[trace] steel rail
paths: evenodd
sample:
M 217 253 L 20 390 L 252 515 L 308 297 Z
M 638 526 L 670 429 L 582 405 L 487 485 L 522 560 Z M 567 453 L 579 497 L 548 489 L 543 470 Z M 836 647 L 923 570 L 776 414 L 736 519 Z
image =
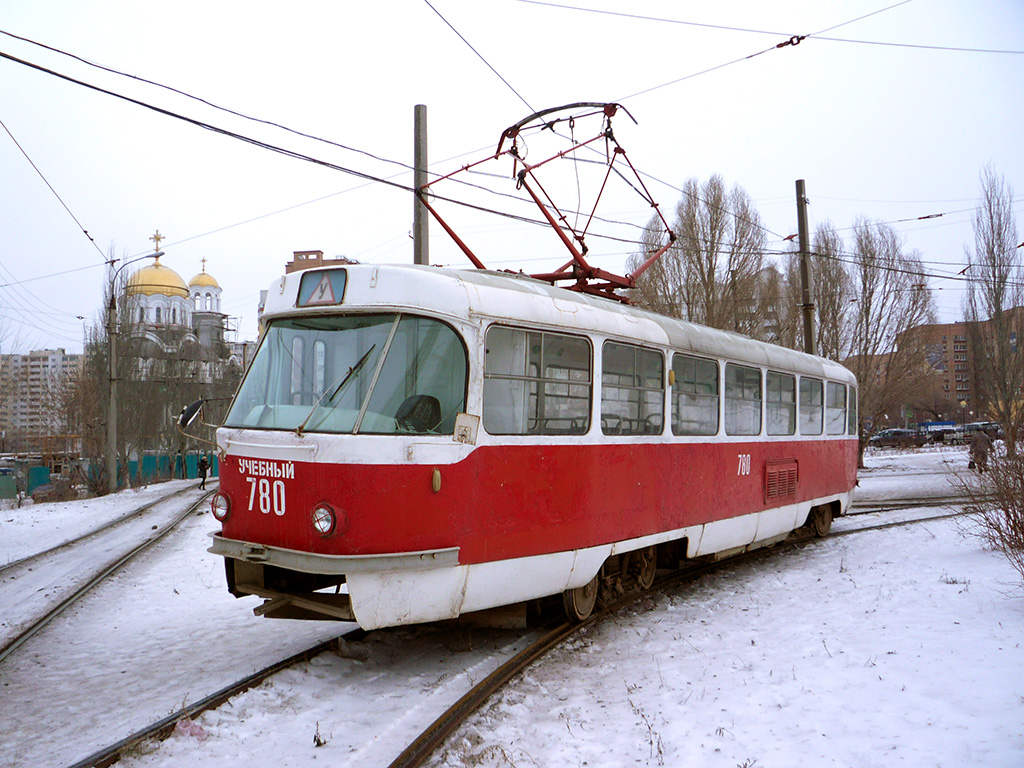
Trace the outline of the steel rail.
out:
M 277 673 L 296 665 L 305 662 L 335 646 L 340 639 L 358 640 L 366 635 L 362 629 L 355 629 L 338 637 L 322 642 L 247 676 L 196 702 L 175 711 L 160 720 L 128 736 L 116 743 L 100 750 L 72 765 L 68 768 L 106 768 L 119 760 L 123 752 L 148 739 L 168 737 L 180 720 L 193 718 L 203 712 L 214 709 L 233 698 L 262 683 Z
M 763 547 L 720 560 L 690 563 L 657 579 L 648 590 L 629 593 L 601 605 L 599 610 L 582 622 L 575 624 L 563 623 L 496 669 L 454 704 L 425 730 L 390 764 L 388 768 L 418 768 L 442 745 L 447 738 L 494 694 L 513 678 L 565 640 L 586 628 L 614 614 L 623 607 L 633 604 L 655 592 L 662 592 L 672 587 L 695 580 L 722 567 L 737 565 L 767 556 L 778 548 Z M 806 539 L 798 539 L 784 544 L 798 544 Z
M 965 496 L 958 494 L 953 495 L 926 497 L 916 497 L 891 501 L 868 501 L 854 502 L 849 509 L 858 511 L 849 511 L 844 517 L 913 508 L 933 506 L 940 507 L 964 502 L 968 500 Z
M 215 492 L 211 489 L 157 533 L 97 570 L 92 577 L 61 601 L 30 624 L 12 640 L 0 649 L 0 665 L 12 653 L 95 587 L 140 553 L 159 541 L 190 515 L 207 499 Z
M 848 530 L 831 532 L 826 538 L 840 537 L 860 533 L 883 530 L 892 528 L 908 526 L 921 523 L 963 516 L 967 516 L 972 513 L 962 511 L 956 511 L 943 514 L 901 521 L 897 521 Z
M 193 486 L 187 486 L 134 509 L 117 518 L 102 524 L 80 535 L 42 551 L 31 554 L 9 562 L 0 566 L 0 574 L 19 566 L 27 564 L 72 546 L 113 528 L 122 523 L 126 522 L 160 504 L 193 490 Z
M 553 648 L 582 629 L 614 613 L 625 605 L 631 604 L 651 593 L 694 580 L 721 567 L 738 565 L 817 539 L 813 533 L 803 532 L 806 526 L 793 532 L 796 536 L 771 547 L 760 548 L 720 560 L 690 565 L 658 579 L 648 591 L 626 595 L 607 605 L 578 625 L 562 624 L 492 672 L 437 719 L 390 764 L 388 768 L 417 768 L 423 765 L 448 737 L 493 695 L 510 680 Z M 830 538 L 936 520 L 955 516 L 964 513 L 951 513 L 912 520 L 881 524 L 853 530 L 829 533 L 822 541 Z
M 490 698 L 513 678 L 567 639 L 613 614 L 620 609 L 649 595 L 694 580 L 721 568 L 742 564 L 810 542 L 931 521 L 956 516 L 964 513 L 951 513 L 924 518 L 872 525 L 847 531 L 834 531 L 819 540 L 806 526 L 793 532 L 789 538 L 771 547 L 764 547 L 727 558 L 690 563 L 677 570 L 657 578 L 651 588 L 644 592 L 627 594 L 604 604 L 586 620 L 578 624 L 562 623 L 501 665 L 461 697 L 429 726 L 390 764 L 388 768 L 415 768 L 424 764 L 449 736 Z M 321 643 L 245 677 L 196 703 L 185 707 L 74 764 L 68 768 L 106 768 L 118 761 L 123 752 L 148 739 L 169 737 L 178 722 L 185 718 L 193 718 L 264 682 L 279 672 L 309 660 L 334 646 L 340 638 L 358 639 L 367 633 L 357 628 L 351 632 Z

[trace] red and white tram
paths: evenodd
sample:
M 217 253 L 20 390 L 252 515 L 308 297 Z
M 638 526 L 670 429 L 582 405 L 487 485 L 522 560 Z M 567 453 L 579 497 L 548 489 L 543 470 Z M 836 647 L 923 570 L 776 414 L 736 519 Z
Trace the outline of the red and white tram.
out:
M 856 382 L 849 370 L 829 360 L 676 320 L 514 274 L 415 266 L 355 265 L 287 274 L 272 286 L 264 314 L 265 334 L 216 439 L 223 458 L 214 510 L 222 525 L 209 551 L 224 556 L 231 593 L 265 597 L 256 614 L 283 618 L 355 619 L 364 629 L 437 620 L 561 593 L 573 617 L 589 614 L 602 573 L 617 571 L 649 584 L 658 559 L 720 555 L 777 542 L 805 523 L 825 534 L 833 516 L 847 511 L 855 484 L 857 456 Z

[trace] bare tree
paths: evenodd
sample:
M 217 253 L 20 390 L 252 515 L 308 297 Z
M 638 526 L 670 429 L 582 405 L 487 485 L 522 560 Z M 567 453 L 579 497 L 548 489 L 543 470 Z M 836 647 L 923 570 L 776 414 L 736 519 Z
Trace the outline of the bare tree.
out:
M 964 515 L 958 522 L 964 532 L 977 538 L 988 548 L 1005 556 L 1024 584 L 1024 456 L 1019 452 L 1012 454 L 996 451 L 987 464 L 987 469 L 982 473 L 967 472 L 956 473 L 950 481 L 957 492 L 967 500 L 963 507 Z
M 855 296 L 853 282 L 843 258 L 844 244 L 830 221 L 818 225 L 813 236 L 811 264 L 814 277 L 814 295 L 817 330 L 818 354 L 833 360 L 842 360 L 852 341 Z
M 782 259 L 781 285 L 776 309 L 776 338 L 773 342 L 792 349 L 803 349 L 801 298 L 800 291 L 799 253 L 795 250 Z
M 57 399 L 69 432 L 80 436 L 81 456 L 91 460 L 92 469 L 85 474 L 90 491 L 97 495 L 106 491 L 107 483 L 102 459 L 106 443 L 106 412 L 108 371 L 107 362 L 107 347 L 102 335 L 104 324 L 100 321 L 86 329 L 86 335 L 82 365 L 62 378 Z
M 1024 355 L 1018 346 L 1024 335 L 1024 256 L 1018 247 L 1018 233 L 1013 212 L 1013 191 L 1005 179 L 988 167 L 981 173 L 981 197 L 973 219 L 975 241 L 974 252 L 965 249 L 971 268 L 964 304 L 965 325 L 972 352 L 974 389 L 978 396 L 978 413 L 986 412 L 1002 424 L 1005 432 L 1005 450 L 995 452 L 984 474 L 960 476 L 955 483 L 969 500 L 963 509 L 972 515 L 965 519 L 964 526 L 993 549 L 1002 553 L 1024 581 L 1024 458 L 1016 442 L 1024 436 L 1024 415 L 1021 401 L 1024 390 Z
M 850 258 L 844 254 L 844 243 L 830 221 L 818 225 L 813 237 L 810 254 L 812 281 L 812 298 L 815 306 L 814 319 L 816 326 L 817 354 L 838 361 L 843 360 L 850 350 L 852 339 L 855 295 L 852 280 L 846 263 Z M 803 349 L 801 298 L 800 255 L 795 245 L 785 261 L 785 281 L 787 288 L 785 300 L 779 309 L 781 333 L 779 343 L 790 348 Z
M 93 469 L 88 478 L 91 490 L 99 493 L 108 487 L 103 458 L 107 449 L 106 430 L 111 371 L 109 365 L 111 341 L 105 312 L 101 310 L 86 331 L 83 362 L 79 371 L 63 380 L 56 398 L 67 422 L 75 433 L 81 436 L 83 457 L 90 459 Z M 127 354 L 125 340 L 137 333 L 136 303 L 124 295 L 128 276 L 121 274 L 118 286 L 108 281 L 104 289 L 103 307 L 109 306 L 112 290 L 121 298 L 117 302 L 117 369 L 114 373 L 118 382 L 118 444 L 116 448 L 117 460 L 121 473 L 126 473 L 129 459 L 138 446 L 139 411 L 147 401 L 145 393 L 133 390 L 132 382 L 135 378 L 135 361 Z M 109 257 L 115 258 L 112 248 Z
M 904 254 L 899 237 L 891 227 L 862 218 L 855 222 L 851 277 L 857 296 L 857 307 L 846 364 L 858 378 L 861 422 L 860 449 L 862 457 L 867 435 L 863 427 L 865 420 L 875 424 L 888 410 L 901 408 L 928 379 L 930 372 L 924 344 L 915 338 L 914 329 L 932 319 L 932 293 L 922 278 L 923 270 L 917 253 Z
M 753 311 L 763 319 L 758 337 L 764 341 L 785 346 L 792 346 L 792 328 L 789 323 L 790 286 L 787 277 L 773 264 L 769 263 L 760 272 L 752 303 Z
M 633 304 L 667 316 L 682 318 L 685 314 L 681 299 L 680 288 L 683 281 L 680 261 L 665 254 L 651 265 L 638 277 L 630 299 Z M 627 259 L 627 271 L 632 273 L 662 246 L 663 226 L 659 216 L 653 215 L 644 230 L 640 243 L 640 250 Z
M 722 176 L 714 175 L 703 186 L 695 179 L 689 179 L 684 186 L 673 226 L 676 238 L 671 248 L 639 281 L 634 300 L 638 305 L 712 327 L 739 331 L 760 338 L 765 334 L 764 304 L 761 300 L 766 235 L 759 216 L 748 194 L 737 185 L 727 192 Z M 644 251 L 656 244 L 658 236 L 654 227 L 649 225 L 644 237 Z M 630 263 L 634 268 L 641 260 L 638 254 Z
M 1024 420 L 1020 402 L 1024 386 L 1024 357 L 1018 346 L 1024 338 L 1024 253 L 1018 247 L 1013 192 L 1006 180 L 989 167 L 982 172 L 980 201 L 973 220 L 975 243 L 974 252 L 965 252 L 971 267 L 964 303 L 964 314 L 973 353 L 974 385 L 979 401 L 976 405 L 980 414 L 984 409 L 1005 427 L 1007 450 L 1014 455 Z

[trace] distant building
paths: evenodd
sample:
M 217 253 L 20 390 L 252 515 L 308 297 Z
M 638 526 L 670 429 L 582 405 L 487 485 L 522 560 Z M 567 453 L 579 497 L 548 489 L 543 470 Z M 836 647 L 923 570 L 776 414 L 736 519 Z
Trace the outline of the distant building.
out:
M 158 258 L 128 276 L 116 299 L 118 333 L 112 340 L 103 323 L 86 345 L 86 364 L 75 402 L 77 409 L 75 416 L 83 435 L 82 454 L 90 461 L 106 455 L 111 349 L 116 349 L 117 450 L 121 472 L 137 473 L 138 478 L 180 470 L 180 458 L 190 449 L 188 439 L 177 430 L 174 420 L 184 405 L 202 399 L 209 401 L 203 416 L 215 424 L 242 374 L 244 348 L 240 356 L 228 339 L 228 319 L 222 308 L 222 290 L 217 280 L 207 272 L 205 258 L 200 272 L 187 282 Z M 159 247 L 159 232 L 152 238 Z
M 67 428 L 62 419 L 61 409 L 57 406 L 55 394 L 60 381 L 82 365 L 83 354 L 67 354 L 63 348 L 31 351 L 27 354 L 7 354 L 0 356 L 0 427 L 1 451 L 27 450 L 43 438 L 66 434 Z
M 343 256 L 325 259 L 322 251 L 316 250 L 312 251 L 297 251 L 293 252 L 293 260 L 285 265 L 285 273 L 291 273 L 308 269 L 335 266 L 359 263 Z
M 912 334 L 914 344 L 924 346 L 927 364 L 934 372 L 931 391 L 923 394 L 924 400 L 930 402 L 933 417 L 937 415 L 934 411 L 938 411 L 946 417 L 960 419 L 962 410 L 980 412 L 984 407 L 974 381 L 974 353 L 969 324 L 965 322 L 922 325 L 911 330 L 905 337 Z
M 995 332 L 992 319 L 984 321 L 921 325 L 905 332 L 898 341 L 899 344 L 912 344 L 924 347 L 927 363 L 932 372 L 930 389 L 921 392 L 913 406 L 919 421 L 937 418 L 952 420 L 982 421 L 991 419 L 992 399 L 998 397 L 997 391 L 982 373 L 987 368 L 986 358 L 991 355 Z M 1021 327 L 1024 307 L 1016 307 L 1005 311 L 1003 320 L 1012 328 Z M 1017 334 L 1011 330 L 1009 337 L 1010 352 L 1015 354 L 1017 349 Z
M 293 252 L 293 260 L 285 264 L 285 273 L 287 274 L 315 268 L 333 267 L 360 263 L 343 256 L 325 259 L 323 251 L 317 250 Z M 262 319 L 267 297 L 267 290 L 261 290 L 257 314 L 258 319 Z M 262 334 L 262 323 L 260 323 L 261 332 Z
M 206 271 L 204 257 L 202 271 L 186 283 L 174 270 L 162 265 L 158 257 L 154 263 L 133 273 L 127 281 L 122 302 L 126 301 L 132 315 L 130 350 L 133 355 L 146 361 L 170 358 L 193 362 L 194 374 L 200 382 L 208 383 L 223 377 L 226 367 L 242 367 L 244 361 L 235 346 L 226 341 L 227 317 L 222 311 L 222 290 L 217 280 Z

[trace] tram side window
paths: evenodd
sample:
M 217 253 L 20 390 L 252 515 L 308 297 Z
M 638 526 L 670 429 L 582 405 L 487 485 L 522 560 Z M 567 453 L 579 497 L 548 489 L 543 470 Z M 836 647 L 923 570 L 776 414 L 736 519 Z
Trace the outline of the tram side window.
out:
M 493 325 L 486 334 L 483 422 L 484 427 L 490 434 L 545 434 L 552 435 L 583 434 L 589 430 L 592 390 L 592 359 L 590 343 L 585 338 L 517 329 Z
M 796 393 L 795 376 L 769 371 L 766 376 L 767 402 L 766 408 L 767 434 L 772 435 L 794 435 L 796 427 Z
M 674 435 L 714 435 L 718 433 L 719 423 L 719 369 L 716 361 L 676 354 L 672 361 L 673 378 L 672 397 L 672 430 Z
M 848 435 L 858 435 L 858 414 L 857 388 L 850 387 L 849 392 L 848 423 Z
M 664 360 L 660 352 L 607 341 L 602 348 L 601 423 L 603 434 L 621 435 L 661 434 L 663 430 L 664 410 Z
M 830 435 L 841 435 L 846 433 L 846 385 L 827 381 L 826 390 L 826 432 Z
M 726 433 L 730 435 L 759 435 L 761 430 L 762 412 L 761 373 L 759 369 L 731 364 L 727 364 L 725 384 L 725 423 Z
M 800 435 L 822 435 L 823 423 L 823 382 L 815 379 L 801 378 L 800 383 L 800 398 L 799 409 Z

